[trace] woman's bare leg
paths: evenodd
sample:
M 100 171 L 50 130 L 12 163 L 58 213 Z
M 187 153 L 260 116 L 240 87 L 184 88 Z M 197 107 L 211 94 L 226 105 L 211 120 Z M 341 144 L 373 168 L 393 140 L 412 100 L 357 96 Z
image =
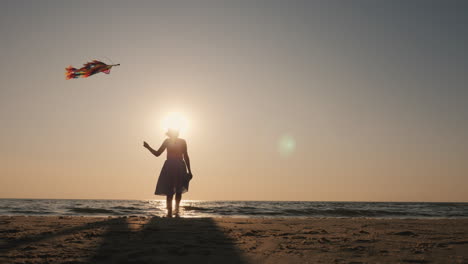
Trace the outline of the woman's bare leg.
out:
M 173 195 L 167 195 L 166 205 L 167 209 L 167 217 L 172 217 L 172 205 Z
M 176 197 L 174 198 L 176 198 L 175 213 L 176 214 L 178 215 L 179 213 L 179 206 L 182 198 L 182 194 L 180 193 L 176 193 Z

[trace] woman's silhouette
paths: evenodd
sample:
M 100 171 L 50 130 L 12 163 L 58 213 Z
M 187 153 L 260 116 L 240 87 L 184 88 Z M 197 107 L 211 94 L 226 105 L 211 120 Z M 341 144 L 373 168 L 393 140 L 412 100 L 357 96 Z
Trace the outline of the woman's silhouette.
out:
M 172 217 L 172 202 L 174 194 L 176 195 L 176 204 L 174 214 L 179 215 L 179 207 L 182 196 L 182 193 L 188 192 L 189 182 L 192 177 L 190 162 L 187 150 L 187 145 L 185 140 L 178 137 L 179 135 L 179 131 L 174 129 L 169 129 L 166 135 L 168 136 L 157 151 L 150 147 L 148 143 L 144 142 L 143 146 L 149 150 L 153 154 L 158 158 L 167 148 L 167 159 L 164 164 L 162 169 L 156 186 L 155 195 L 165 195 L 167 198 L 167 217 Z

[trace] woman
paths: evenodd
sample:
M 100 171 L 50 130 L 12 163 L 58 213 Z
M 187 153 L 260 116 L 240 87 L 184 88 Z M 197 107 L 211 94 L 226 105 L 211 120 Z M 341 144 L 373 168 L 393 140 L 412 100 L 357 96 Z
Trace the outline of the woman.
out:
M 179 207 L 183 192 L 188 192 L 189 182 L 192 177 L 190 162 L 187 150 L 187 145 L 185 139 L 178 138 L 180 132 L 170 128 L 166 134 L 168 138 L 164 140 L 161 146 L 157 151 L 151 148 L 147 142 L 144 142 L 143 146 L 149 150 L 153 154 L 158 158 L 167 148 L 167 159 L 164 164 L 159 177 L 154 195 L 166 195 L 167 199 L 167 217 L 172 217 L 172 202 L 174 194 L 176 195 L 176 204 L 174 213 L 177 217 L 179 213 Z

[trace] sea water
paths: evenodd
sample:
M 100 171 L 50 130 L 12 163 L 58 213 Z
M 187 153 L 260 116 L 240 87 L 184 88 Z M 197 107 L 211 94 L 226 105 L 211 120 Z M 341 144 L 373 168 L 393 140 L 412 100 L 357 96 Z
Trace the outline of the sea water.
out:
M 221 201 L 183 200 L 181 204 L 182 217 L 246 217 L 251 218 L 290 217 L 330 217 L 345 218 L 354 217 L 377 218 L 468 218 L 468 203 L 444 203 L 422 202 L 325 202 L 303 201 Z M 0 199 L 0 215 L 71 216 L 163 216 L 165 212 L 165 201 L 161 200 L 87 200 L 65 199 Z

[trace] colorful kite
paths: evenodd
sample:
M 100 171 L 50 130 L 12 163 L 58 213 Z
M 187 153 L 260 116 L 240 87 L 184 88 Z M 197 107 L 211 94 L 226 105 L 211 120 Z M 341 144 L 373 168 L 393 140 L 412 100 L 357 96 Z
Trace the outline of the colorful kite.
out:
M 74 68 L 71 66 L 67 67 L 65 75 L 67 80 L 71 79 L 75 79 L 81 77 L 86 78 L 92 75 L 102 72 L 106 74 L 110 74 L 110 69 L 114 66 L 120 66 L 120 64 L 116 64 L 108 65 L 102 62 L 97 60 L 93 60 L 93 61 L 87 63 L 83 65 L 83 67 L 78 69 Z

